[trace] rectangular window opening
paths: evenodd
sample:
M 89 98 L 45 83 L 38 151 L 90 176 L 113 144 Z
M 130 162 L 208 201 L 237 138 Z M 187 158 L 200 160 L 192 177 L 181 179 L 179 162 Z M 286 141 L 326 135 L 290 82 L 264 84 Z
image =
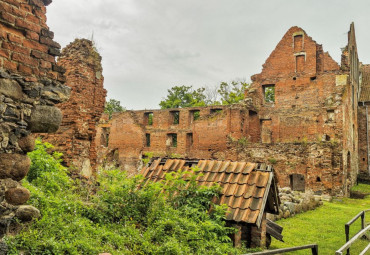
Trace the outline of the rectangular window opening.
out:
M 149 133 L 146 133 L 146 147 L 150 147 L 151 145 L 151 138 Z
M 220 108 L 214 108 L 210 110 L 211 115 L 212 114 L 217 113 L 221 113 L 222 111 L 222 109 Z
M 304 71 L 305 63 L 305 55 L 297 55 L 296 58 L 296 72 L 302 72 Z
M 101 143 L 104 147 L 108 147 L 109 143 L 110 128 L 106 127 L 103 127 L 102 130 L 101 137 L 100 141 Z
M 294 50 L 295 52 L 303 50 L 303 35 L 295 35 L 294 38 Z
M 274 84 L 271 84 L 267 85 L 263 85 L 262 88 L 263 86 L 263 91 L 265 103 L 274 103 L 275 101 L 275 86 Z
M 335 118 L 334 110 L 327 110 L 327 118 L 328 122 L 332 122 L 336 119 Z
M 144 113 L 144 124 L 147 125 L 153 125 L 153 112 L 146 112 L 148 113 Z
M 191 110 L 189 113 L 189 121 L 190 123 L 199 119 L 200 117 L 200 110 Z
M 171 133 L 167 134 L 167 140 L 166 145 L 170 147 L 177 147 L 177 134 L 175 133 Z
M 193 133 L 187 133 L 187 148 L 188 148 L 192 147 L 193 143 Z
M 180 112 L 178 111 L 172 111 L 170 112 L 171 116 L 171 124 L 177 125 L 179 124 L 180 116 Z

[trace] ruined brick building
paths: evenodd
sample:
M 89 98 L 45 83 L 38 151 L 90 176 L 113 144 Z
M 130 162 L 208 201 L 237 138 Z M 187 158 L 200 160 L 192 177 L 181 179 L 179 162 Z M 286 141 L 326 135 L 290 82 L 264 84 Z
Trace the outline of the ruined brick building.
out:
M 40 214 L 37 209 L 23 204 L 29 199 L 30 193 L 27 189 L 21 186 L 20 182 L 27 174 L 31 163 L 26 153 L 34 149 L 34 141 L 32 133 L 45 132 L 55 132 L 59 127 L 62 117 L 61 111 L 53 105 L 66 101 L 69 97 L 70 89 L 64 85 L 65 79 L 63 68 L 57 65 L 55 57 L 60 54 L 60 45 L 53 40 L 54 34 L 49 29 L 46 23 L 46 7 L 52 0 L 1 0 L 0 5 L 0 202 L 0 237 L 7 233 L 12 224 L 18 221 L 27 221 Z
M 290 186 L 295 190 L 312 190 L 317 193 L 347 194 L 348 188 L 356 181 L 359 163 L 358 126 L 359 121 L 357 115 L 361 77 L 355 37 L 354 25 L 351 24 L 346 47 L 342 51 L 342 57 L 340 65 L 333 60 L 328 53 L 299 27 L 293 27 L 288 30 L 264 64 L 262 72 L 251 77 L 252 83 L 246 93 L 244 102 L 240 105 L 186 108 L 180 109 L 129 111 L 115 115 L 111 121 L 102 120 L 98 128 L 96 139 L 99 164 L 103 165 L 105 161 L 114 159 L 121 168 L 131 173 L 137 173 L 141 165 L 140 159 L 146 155 L 186 158 L 232 160 L 267 163 L 274 165 L 279 186 Z
M 358 110 L 359 128 L 359 168 L 360 174 L 362 178 L 369 178 L 370 174 L 369 157 L 370 150 L 369 152 L 370 141 L 369 137 L 370 117 L 370 113 L 368 107 L 370 104 L 370 65 L 361 65 L 361 82 L 359 94 L 359 106 Z
M 95 142 L 96 125 L 100 118 L 104 110 L 106 91 L 103 86 L 104 79 L 102 74 L 101 57 L 90 40 L 83 39 L 77 39 L 65 47 L 62 51 L 58 59 L 58 64 L 65 69 L 66 83 L 71 89 L 70 100 L 57 106 L 62 110 L 63 118 L 61 125 L 57 132 L 53 134 L 39 134 L 44 140 L 53 144 L 58 151 L 64 152 L 63 161 L 73 171 L 86 177 L 90 177 L 96 169 L 96 161 L 97 155 Z

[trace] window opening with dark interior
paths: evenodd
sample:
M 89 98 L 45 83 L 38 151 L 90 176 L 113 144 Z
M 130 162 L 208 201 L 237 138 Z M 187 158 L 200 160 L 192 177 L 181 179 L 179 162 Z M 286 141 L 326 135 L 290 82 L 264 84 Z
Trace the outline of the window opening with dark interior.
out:
M 263 91 L 265 103 L 274 103 L 275 101 L 275 85 L 273 84 L 269 84 L 267 85 L 263 85 Z
M 153 125 L 153 112 L 148 112 L 144 114 L 144 117 L 145 121 L 144 119 L 146 125 Z
M 221 113 L 222 111 L 222 109 L 218 108 L 214 108 L 210 110 L 211 115 L 212 114 L 217 113 Z
M 149 133 L 146 133 L 146 147 L 150 147 L 151 145 L 151 138 Z
M 290 176 L 289 174 L 290 180 L 290 185 L 292 190 L 295 191 L 305 191 L 305 179 L 303 175 L 299 174 L 291 174 Z
M 179 122 L 180 112 L 178 111 L 171 111 L 170 114 L 171 112 L 172 120 L 172 124 L 176 124 L 175 125 L 179 124 Z
M 177 134 L 173 133 L 171 133 L 167 135 L 167 145 L 171 147 L 177 147 Z

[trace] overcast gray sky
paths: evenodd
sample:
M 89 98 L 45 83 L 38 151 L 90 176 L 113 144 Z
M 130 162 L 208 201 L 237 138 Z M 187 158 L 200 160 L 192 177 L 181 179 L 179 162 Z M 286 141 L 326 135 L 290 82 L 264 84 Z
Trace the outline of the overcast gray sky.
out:
M 355 21 L 357 41 L 360 59 L 364 63 L 370 63 L 370 0 L 364 0 L 201 0 L 55 0 L 47 8 L 48 25 L 55 34 L 55 39 L 64 47 L 75 38 L 91 38 L 92 34 L 103 60 L 103 74 L 105 78 L 105 87 L 108 91 L 108 97 L 120 100 L 122 105 L 128 109 L 141 109 L 158 108 L 159 101 L 166 96 L 168 89 L 175 85 L 214 86 L 223 81 L 228 81 L 238 78 L 244 78 L 249 82 L 250 76 L 261 71 L 262 65 L 281 38 L 291 26 L 300 26 L 315 40 L 325 48 L 336 61 L 340 61 L 340 48 L 346 45 L 350 22 Z

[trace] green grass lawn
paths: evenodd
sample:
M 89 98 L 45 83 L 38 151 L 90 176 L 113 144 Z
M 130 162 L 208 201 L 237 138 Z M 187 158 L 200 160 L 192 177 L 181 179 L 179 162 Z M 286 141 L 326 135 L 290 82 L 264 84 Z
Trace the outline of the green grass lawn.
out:
M 315 210 L 299 214 L 292 218 L 283 219 L 276 222 L 284 228 L 283 233 L 285 244 L 274 239 L 273 240 L 270 249 L 274 249 L 304 245 L 313 243 L 317 243 L 319 246 L 319 254 L 334 254 L 345 242 L 345 238 L 344 225 L 361 211 L 366 209 L 370 209 L 370 196 L 368 196 L 364 199 L 348 199 L 350 198 L 337 199 L 332 202 L 326 202 L 320 207 Z M 369 242 L 364 240 L 359 240 L 351 249 L 351 254 L 358 254 L 367 246 Z M 352 224 L 350 230 L 350 238 L 361 229 L 361 219 Z M 300 252 L 284 253 L 287 254 L 311 254 L 311 250 L 305 250 Z M 368 212 L 365 217 L 366 221 L 370 223 L 370 212 Z M 370 184 L 365 187 L 370 189 Z
M 351 188 L 351 191 L 362 192 L 360 193 L 366 194 L 370 194 L 370 185 L 366 184 L 359 183 L 359 184 Z

